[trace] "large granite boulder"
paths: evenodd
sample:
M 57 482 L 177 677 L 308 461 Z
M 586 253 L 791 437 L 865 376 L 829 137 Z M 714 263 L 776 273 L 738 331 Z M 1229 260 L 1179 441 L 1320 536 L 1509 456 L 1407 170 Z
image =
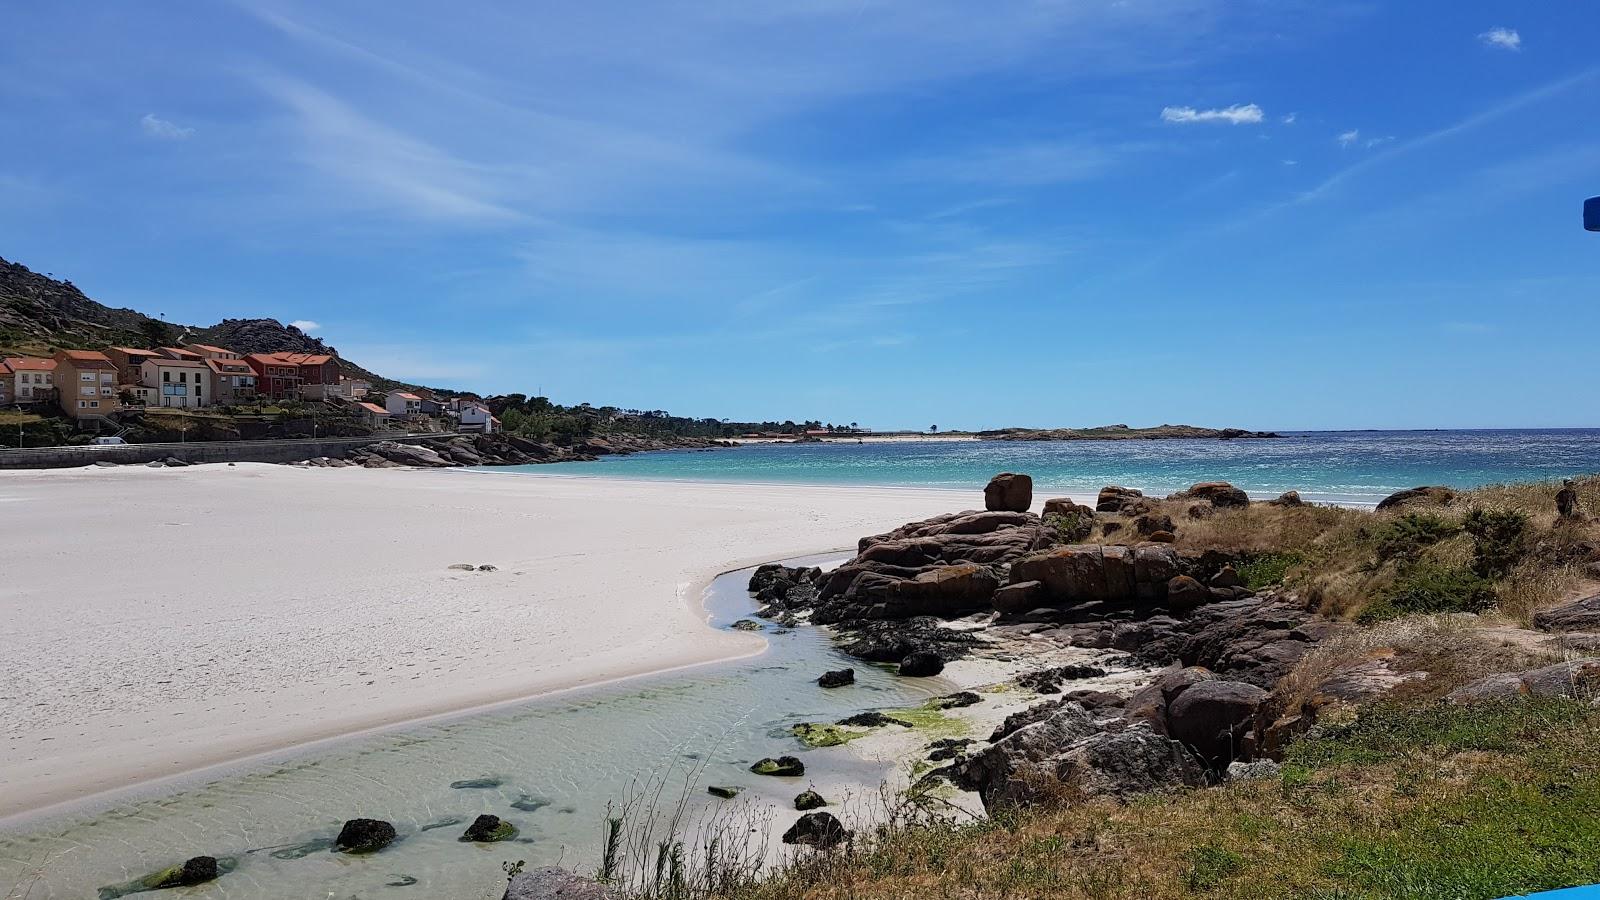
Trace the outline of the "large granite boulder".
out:
M 1113 485 L 1103 487 L 1097 497 L 1096 508 L 1097 512 L 1120 513 L 1137 504 L 1145 498 L 1142 492 L 1138 490 Z
M 1121 604 L 1158 601 L 1166 596 L 1167 583 L 1181 571 L 1177 551 L 1168 545 L 1145 542 L 1134 546 L 1086 544 L 1065 545 L 1026 556 L 1014 562 L 1010 570 L 1010 583 L 1038 582 L 1048 605 L 1057 606 L 1099 601 Z
M 819 624 L 833 624 L 855 620 L 890 619 L 969 612 L 987 606 L 993 590 L 999 586 L 998 573 L 1016 559 L 1057 542 L 1051 530 L 1032 514 L 1006 511 L 966 511 L 910 523 L 887 533 L 861 539 L 857 556 L 821 578 L 812 620 Z M 901 586 L 933 570 L 947 567 L 963 568 L 926 577 L 916 584 Z M 970 566 L 988 569 L 982 573 Z
M 1213 481 L 1197 483 L 1168 499 L 1187 499 L 1208 501 L 1213 506 L 1219 508 L 1232 508 L 1249 506 L 1250 500 L 1244 491 L 1225 481 Z
M 1378 503 L 1376 509 L 1380 511 L 1398 508 L 1410 505 L 1444 505 L 1453 501 L 1456 495 L 1455 490 L 1442 486 L 1420 486 L 1395 492 Z
M 944 670 L 945 662 L 936 651 L 929 649 L 919 649 L 911 652 L 900 661 L 898 671 L 900 675 L 910 677 L 931 677 L 939 674 Z
M 986 807 L 1035 804 L 1068 796 L 1120 796 L 1203 782 L 1204 771 L 1188 749 L 1141 724 L 1129 724 L 1119 719 L 1099 720 L 1078 702 L 1067 702 L 1046 717 L 1018 728 L 957 764 L 951 778 L 959 786 L 979 793 Z
M 1180 693 L 1166 708 L 1167 734 L 1187 746 L 1213 771 L 1222 771 L 1236 759 L 1249 757 L 1243 750 L 1246 738 L 1254 729 L 1258 713 L 1270 695 L 1265 689 L 1242 682 L 1208 679 L 1195 684 Z
M 984 492 L 986 509 L 993 511 L 1027 512 L 1032 505 L 1032 479 L 1029 475 L 1012 473 L 1002 473 L 993 477 L 986 486 Z
M 1547 631 L 1563 632 L 1578 631 L 1585 632 L 1600 631 L 1600 593 L 1595 595 L 1541 611 L 1535 614 L 1533 621 L 1537 628 Z
M 1165 664 L 1176 661 L 1188 666 L 1201 666 L 1231 680 L 1246 682 L 1268 690 L 1314 646 L 1344 625 L 1318 616 L 1292 600 L 1265 596 L 1214 602 L 1194 610 L 1184 619 L 1130 623 L 1112 644 L 1152 664 Z
M 1600 690 L 1600 658 L 1586 658 L 1561 663 L 1519 673 L 1503 673 L 1480 679 L 1455 690 L 1448 695 L 1448 700 L 1453 703 L 1514 700 L 1523 697 L 1564 697 L 1591 698 Z
M 511 878 L 502 900 L 617 900 L 621 896 L 607 886 L 558 867 L 546 867 L 518 873 Z

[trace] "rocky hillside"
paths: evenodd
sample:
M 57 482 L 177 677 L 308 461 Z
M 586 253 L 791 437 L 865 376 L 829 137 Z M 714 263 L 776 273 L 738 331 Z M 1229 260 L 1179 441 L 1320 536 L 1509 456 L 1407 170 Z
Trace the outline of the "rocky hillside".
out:
M 54 348 L 95 349 L 116 345 L 149 346 L 152 337 L 165 332 L 173 344 L 204 343 L 227 347 L 243 353 L 280 352 L 339 353 L 320 339 L 272 319 L 228 319 L 208 327 L 165 323 L 132 309 L 109 307 L 88 297 L 72 283 L 35 272 L 20 264 L 0 258 L 0 354 L 44 354 Z M 372 380 L 378 387 L 407 386 L 384 378 L 340 356 L 347 374 Z

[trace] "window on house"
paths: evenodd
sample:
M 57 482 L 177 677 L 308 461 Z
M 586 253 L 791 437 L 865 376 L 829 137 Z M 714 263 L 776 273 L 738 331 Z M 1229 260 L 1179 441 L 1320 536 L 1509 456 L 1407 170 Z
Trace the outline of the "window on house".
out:
M 80 373 L 80 380 L 86 382 L 90 382 L 94 381 L 94 377 L 93 373 Z
M 99 404 L 98 401 L 90 401 L 88 405 L 92 408 L 98 408 Z
M 80 400 L 78 403 L 78 408 L 82 409 L 87 408 L 87 401 Z
M 162 371 L 162 378 L 163 382 L 171 382 L 170 374 L 171 375 L 170 371 Z

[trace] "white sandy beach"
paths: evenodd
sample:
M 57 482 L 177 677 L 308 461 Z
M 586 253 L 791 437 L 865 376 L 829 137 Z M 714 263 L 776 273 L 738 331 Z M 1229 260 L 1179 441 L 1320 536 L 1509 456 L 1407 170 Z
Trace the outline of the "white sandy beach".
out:
M 950 491 L 674 483 L 410 470 L 312 469 L 239 463 L 164 470 L 135 467 L 0 473 L 0 516 L 10 538 L 0 550 L 0 819 L 293 745 L 567 688 L 757 652 L 761 638 L 707 629 L 698 599 L 709 578 L 734 566 L 853 545 L 860 536 L 963 505 Z M 452 570 L 456 563 L 492 564 L 493 572 Z

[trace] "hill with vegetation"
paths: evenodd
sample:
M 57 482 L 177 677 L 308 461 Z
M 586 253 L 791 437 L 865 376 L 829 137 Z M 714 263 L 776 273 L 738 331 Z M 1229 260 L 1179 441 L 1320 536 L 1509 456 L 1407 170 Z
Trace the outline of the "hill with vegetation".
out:
M 1124 424 L 1084 428 L 1032 429 L 1015 428 L 978 432 L 979 437 L 996 440 L 1025 441 L 1122 440 L 1195 439 L 1247 439 L 1280 437 L 1277 433 L 1253 431 L 1235 428 L 1212 428 L 1189 425 L 1175 425 L 1165 424 L 1153 427 L 1133 428 Z
M 378 387 L 410 386 L 383 377 L 342 356 L 324 341 L 271 318 L 227 319 L 209 327 L 169 323 L 130 308 L 113 308 L 87 297 L 73 282 L 34 272 L 22 264 L 0 258 L 0 355 L 48 355 L 55 349 L 102 349 L 112 346 L 153 347 L 198 343 L 218 345 L 246 354 L 280 352 L 325 353 L 338 357 L 347 375 L 372 381 Z

